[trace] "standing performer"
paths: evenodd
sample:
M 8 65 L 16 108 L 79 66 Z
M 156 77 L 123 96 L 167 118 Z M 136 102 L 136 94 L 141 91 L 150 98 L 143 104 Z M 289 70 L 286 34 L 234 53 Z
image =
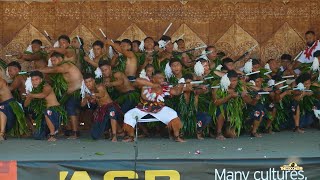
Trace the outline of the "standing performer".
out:
M 159 47 L 165 49 L 161 52 L 159 52 L 159 57 L 157 62 L 153 64 L 155 68 L 155 70 L 160 70 L 164 72 L 166 64 L 170 61 L 170 59 L 174 57 L 173 52 L 173 43 L 171 41 L 171 37 L 163 35 L 160 40 L 159 43 Z
M 53 67 L 47 67 L 39 70 L 42 72 L 48 74 L 53 74 L 58 73 L 62 74 L 63 78 L 63 79 L 66 83 L 67 87 L 67 89 L 64 95 L 64 98 L 62 98 L 60 103 L 65 105 L 67 113 L 71 122 L 71 128 L 72 126 L 73 135 L 69 138 L 72 139 L 76 138 L 79 136 L 78 127 L 79 123 L 78 122 L 78 118 L 77 111 L 80 105 L 80 93 L 79 91 L 81 87 L 82 79 L 83 81 L 82 75 L 79 69 L 72 63 L 63 59 L 63 55 L 59 53 L 55 52 L 51 54 L 51 59 Z M 57 87 L 61 86 L 61 84 L 56 84 L 55 87 Z M 58 82 L 53 82 L 56 83 L 60 83 Z
M 59 46 L 60 47 L 56 47 L 48 48 L 48 52 L 49 50 L 52 54 L 52 52 L 56 52 L 62 54 L 63 54 L 64 57 L 63 57 L 65 61 L 69 61 L 77 65 L 79 64 L 78 61 L 76 54 L 76 50 L 70 44 L 70 38 L 66 35 L 62 35 L 58 38 Z
M 158 52 L 154 50 L 155 44 L 155 43 L 152 37 L 146 37 L 142 43 L 143 43 L 143 46 L 140 46 L 140 47 L 143 51 L 139 58 L 139 72 L 143 69 L 149 64 L 152 64 L 157 62 L 158 54 Z
M 314 31 L 308 31 L 305 33 L 305 37 L 307 45 L 306 49 L 304 50 L 296 62 L 294 66 L 294 68 L 298 68 L 300 64 L 307 63 L 312 63 L 313 61 L 313 55 L 315 51 L 320 50 L 320 44 L 319 40 L 316 40 L 316 36 Z
M 117 59 L 117 62 L 112 62 L 113 67 L 114 66 L 118 63 L 119 68 L 120 71 L 125 73 L 129 80 L 131 80 L 135 79 L 138 67 L 138 62 L 136 57 L 134 53 L 131 51 L 132 45 L 131 41 L 127 39 L 123 39 L 121 42 L 120 47 L 118 44 L 114 43 L 109 39 L 108 38 L 105 42 L 106 46 L 112 46 L 115 50 L 123 55 L 126 59 L 124 60 Z

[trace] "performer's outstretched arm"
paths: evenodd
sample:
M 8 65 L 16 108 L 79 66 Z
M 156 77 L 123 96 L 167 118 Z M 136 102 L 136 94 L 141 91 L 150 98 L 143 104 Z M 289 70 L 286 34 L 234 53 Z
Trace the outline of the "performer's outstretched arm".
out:
M 170 94 L 176 96 L 182 94 L 184 86 L 183 84 L 180 84 L 170 89 Z
M 41 58 L 40 54 L 23 54 L 21 53 L 18 57 L 18 59 L 22 59 L 26 61 L 32 61 L 41 59 Z
M 39 70 L 40 72 L 48 74 L 57 73 L 65 73 L 67 72 L 67 68 L 63 68 L 62 66 L 56 66 L 54 67 L 46 67 Z

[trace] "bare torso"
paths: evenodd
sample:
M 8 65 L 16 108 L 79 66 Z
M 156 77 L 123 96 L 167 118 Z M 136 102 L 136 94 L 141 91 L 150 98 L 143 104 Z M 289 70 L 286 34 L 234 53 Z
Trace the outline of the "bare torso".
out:
M 64 69 L 69 70 L 65 73 L 63 73 L 63 76 L 66 81 L 68 85 L 68 88 L 67 93 L 70 94 L 71 94 L 77 90 L 79 90 L 81 87 L 82 82 L 83 78 L 81 73 L 80 71 L 74 64 L 70 63 L 65 63 L 61 65 Z
M 45 97 L 47 109 L 49 107 L 55 106 L 59 106 L 60 105 L 56 97 L 56 95 L 55 95 L 53 90 L 51 90 L 51 91 L 47 97 Z M 48 87 L 44 87 L 46 88 L 52 88 L 48 85 L 44 85 Z
M 13 97 L 9 88 L 6 81 L 2 78 L 0 78 L 0 102 L 2 102 L 10 99 L 13 98 Z
M 126 67 L 125 72 L 126 76 L 136 76 L 137 68 L 138 68 L 138 64 L 136 56 L 134 56 L 130 58 L 128 56 L 126 63 Z
M 98 93 L 101 93 L 105 95 L 102 97 L 97 97 L 97 102 L 99 106 L 105 105 L 113 102 L 111 98 L 103 85 L 98 85 L 97 90 Z
M 113 87 L 117 90 L 122 93 L 125 93 L 129 91 L 135 90 L 135 89 L 131 83 L 126 76 L 126 75 L 120 72 L 117 72 L 119 76 L 119 79 L 120 77 L 123 81 L 124 82 L 120 85 L 116 86 Z M 111 82 L 111 78 L 107 78 L 103 80 L 106 82 Z
M 13 80 L 12 84 L 14 83 L 18 84 L 17 89 L 19 93 L 20 97 L 21 96 L 26 93 L 25 87 L 25 83 L 27 78 L 26 76 L 19 75 Z
M 64 60 L 67 61 L 73 62 L 73 63 L 77 65 L 75 66 L 78 66 L 78 62 L 77 59 L 78 59 L 77 57 L 76 50 L 72 48 L 67 48 L 67 53 L 66 53 L 67 55 L 65 55 Z M 68 55 L 70 56 L 68 58 L 67 54 Z

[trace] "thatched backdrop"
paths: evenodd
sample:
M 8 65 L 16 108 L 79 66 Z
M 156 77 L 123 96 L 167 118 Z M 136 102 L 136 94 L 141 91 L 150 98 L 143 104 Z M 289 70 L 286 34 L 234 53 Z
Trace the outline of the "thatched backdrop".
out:
M 255 44 L 259 45 L 255 50 L 254 54 L 264 60 L 278 57 L 283 53 L 289 53 L 294 56 L 304 48 L 304 33 L 309 29 L 320 33 L 319 18 L 320 1 L 302 0 L 237 0 L 187 1 L 178 0 L 164 1 L 146 1 L 130 0 L 126 1 L 45 1 L 40 2 L 24 1 L 9 2 L 5 1 L 0 2 L 0 58 L 7 60 L 12 60 L 5 57 L 5 54 L 24 50 L 32 39 L 39 38 L 46 44 L 50 44 L 44 33 L 45 29 L 54 39 L 63 33 L 72 36 L 79 35 L 85 39 L 86 49 L 95 40 L 102 37 L 99 30 L 100 27 L 111 39 L 121 39 L 125 38 L 142 40 L 145 36 L 151 36 L 156 39 L 160 37 L 168 25 L 172 22 L 172 28 L 166 33 L 174 39 L 183 34 L 188 48 L 202 44 L 214 44 L 221 50 L 232 56 L 241 54 Z M 27 67 L 26 62 L 23 67 Z

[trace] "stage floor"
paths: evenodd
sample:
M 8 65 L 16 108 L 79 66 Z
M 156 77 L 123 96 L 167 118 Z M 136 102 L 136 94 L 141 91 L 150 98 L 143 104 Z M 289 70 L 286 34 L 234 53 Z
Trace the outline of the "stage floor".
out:
M 320 131 L 316 129 L 307 129 L 305 134 L 294 133 L 291 131 L 283 131 L 272 135 L 264 134 L 262 138 L 252 138 L 248 136 L 242 136 L 236 139 L 228 139 L 224 141 L 220 141 L 210 138 L 204 140 L 188 139 L 186 143 L 177 143 L 168 139 L 160 138 L 140 138 L 138 143 L 139 153 L 138 159 L 251 159 L 274 158 L 281 158 L 296 157 L 300 158 L 311 157 L 320 157 Z M 22 139 L 9 138 L 8 140 L 0 143 L 0 160 L 36 161 L 67 160 L 130 160 L 134 159 L 134 143 L 127 143 L 119 142 L 113 143 L 107 140 L 99 140 L 95 141 L 86 136 L 76 140 L 69 140 L 62 138 L 55 142 L 48 142 L 44 140 Z M 195 152 L 200 150 L 200 154 Z

